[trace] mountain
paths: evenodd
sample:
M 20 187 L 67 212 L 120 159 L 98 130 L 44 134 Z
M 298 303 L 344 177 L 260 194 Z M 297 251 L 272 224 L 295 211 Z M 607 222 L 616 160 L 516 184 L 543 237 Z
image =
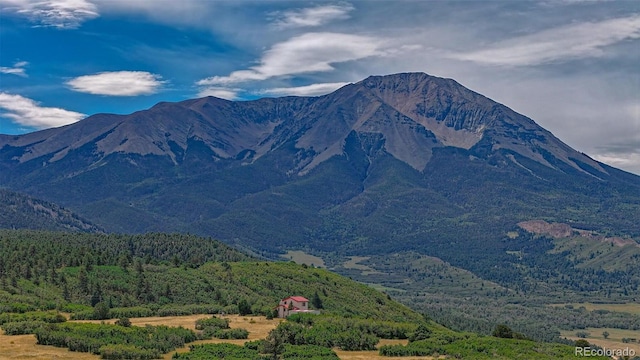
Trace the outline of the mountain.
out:
M 0 189 L 0 229 L 22 229 L 64 231 L 95 232 L 101 232 L 101 229 L 68 210 L 51 203 L 33 198 L 26 195 L 10 191 L 4 189 Z
M 2 136 L 0 142 L 6 159 L 22 164 L 41 158 L 43 165 L 51 165 L 79 153 L 88 147 L 92 152 L 88 164 L 97 166 L 111 154 L 154 155 L 178 165 L 190 159 L 188 155 L 199 150 L 215 160 L 240 159 L 252 163 L 262 156 L 288 143 L 293 143 L 304 157 L 295 160 L 289 171 L 302 175 L 329 158 L 344 153 L 344 144 L 351 133 L 384 138 L 384 151 L 419 171 L 423 171 L 436 148 L 452 147 L 470 150 L 473 146 L 477 151 L 494 152 L 499 149 L 510 150 L 553 169 L 553 163 L 546 159 L 543 150 L 555 159 L 580 171 L 585 164 L 595 176 L 608 173 L 597 162 L 567 146 L 529 119 L 509 109 L 463 87 L 453 80 L 431 77 L 425 74 L 400 74 L 388 76 L 372 76 L 357 84 L 350 84 L 326 96 L 311 98 L 291 97 L 243 102 L 232 102 L 211 97 L 176 103 L 161 103 L 148 110 L 125 116 L 103 114 L 95 115 L 77 124 L 20 136 Z M 192 149 L 201 143 L 203 149 Z
M 72 125 L 18 136 L 0 136 L 0 185 L 61 204 L 112 232 L 176 231 L 207 235 L 270 257 L 291 249 L 343 256 L 375 256 L 410 251 L 440 259 L 502 285 L 519 284 L 534 271 L 535 281 L 545 281 L 544 266 L 560 266 L 579 275 L 579 269 L 565 253 L 549 258 L 554 245 L 551 239 L 541 241 L 518 227 L 520 222 L 536 220 L 563 223 L 573 228 L 637 240 L 640 235 L 640 177 L 600 163 L 568 146 L 530 119 L 453 81 L 418 73 L 373 76 L 324 96 L 271 98 L 236 102 L 210 97 L 174 103 L 160 103 L 150 109 L 127 115 L 97 114 Z

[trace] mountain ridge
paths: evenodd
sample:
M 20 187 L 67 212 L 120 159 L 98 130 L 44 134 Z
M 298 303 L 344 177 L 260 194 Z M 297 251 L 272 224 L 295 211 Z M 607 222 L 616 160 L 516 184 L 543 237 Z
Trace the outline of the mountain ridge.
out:
M 103 230 L 68 210 L 51 203 L 30 197 L 26 195 L 0 188 L 0 229 L 22 229 L 68 231 L 74 231 L 96 233 L 104 232 Z
M 496 102 L 463 87 L 453 80 L 433 77 L 422 73 L 405 73 L 393 75 L 369 77 L 357 83 L 347 85 L 333 93 L 317 97 L 266 98 L 250 101 L 236 102 L 210 97 L 183 101 L 178 103 L 159 103 L 148 110 L 126 115 L 96 114 L 72 125 L 19 136 L 0 136 L 0 146 L 26 148 L 24 152 L 12 158 L 22 163 L 47 155 L 49 163 L 57 161 L 90 142 L 96 142 L 96 152 L 105 156 L 115 153 L 168 156 L 177 166 L 191 139 L 203 142 L 219 160 L 233 158 L 247 151 L 254 160 L 294 137 L 296 147 L 313 152 L 307 164 L 298 164 L 297 172 L 304 174 L 321 162 L 342 152 L 342 146 L 350 131 L 384 134 L 386 150 L 418 171 L 424 170 L 433 147 L 453 146 L 470 150 L 484 139 L 491 152 L 501 148 L 515 151 L 549 167 L 554 167 L 536 150 L 542 143 L 556 157 L 578 170 L 583 171 L 572 159 L 577 159 L 602 173 L 607 173 L 598 162 L 572 149 L 531 120 Z M 190 119 L 187 123 L 175 119 Z M 325 116 L 327 110 L 334 116 Z M 321 118 L 316 117 L 320 110 Z

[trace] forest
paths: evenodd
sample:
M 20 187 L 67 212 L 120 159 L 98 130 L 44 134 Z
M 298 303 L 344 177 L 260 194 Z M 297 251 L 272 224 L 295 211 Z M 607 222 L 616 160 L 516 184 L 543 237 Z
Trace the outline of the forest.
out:
M 86 319 L 99 317 L 96 307 L 105 307 L 111 317 L 162 316 L 198 313 L 240 313 L 270 315 L 280 299 L 293 294 L 321 299 L 325 311 L 348 316 L 369 316 L 384 320 L 414 320 L 422 317 L 376 290 L 328 271 L 287 262 L 267 262 L 253 258 L 214 240 L 187 235 L 150 234 L 129 236 L 125 235 L 75 234 L 33 231 L 16 231 L 2 230 L 0 234 L 0 246 L 8 251 L 0 252 L 0 311 L 5 312 L 21 312 L 56 309 L 71 313 L 73 318 Z
M 213 345 L 193 346 L 191 353 L 173 355 L 177 359 L 200 359 L 217 352 L 229 354 L 228 358 L 333 358 L 332 348 L 347 350 L 378 350 L 385 356 L 416 351 L 451 355 L 470 354 L 481 360 L 493 353 L 506 354 L 521 348 L 540 358 L 551 358 L 560 353 L 571 353 L 573 346 L 541 343 L 530 340 L 507 339 L 456 332 L 434 322 L 429 315 L 417 313 L 372 288 L 326 270 L 288 262 L 266 262 L 241 253 L 215 240 L 176 234 L 116 235 L 67 233 L 18 230 L 1 230 L 0 245 L 4 250 L 0 257 L 0 326 L 7 335 L 34 334 L 39 344 L 57 346 L 100 355 L 104 359 L 153 359 L 195 340 L 214 337 L 222 339 L 247 339 L 248 333 L 245 329 L 229 328 L 228 320 L 206 315 L 195 323 L 196 331 L 162 326 L 133 327 L 128 318 L 193 314 L 234 314 L 273 317 L 275 304 L 283 297 L 294 294 L 310 297 L 312 307 L 322 311 L 322 315 L 294 315 L 271 331 L 265 340 L 248 342 L 245 346 Z M 410 343 L 405 347 L 379 347 L 379 339 L 407 339 Z M 61 312 L 76 320 L 95 320 L 118 319 L 115 324 L 71 323 Z M 479 346 L 462 353 L 456 341 L 472 338 Z

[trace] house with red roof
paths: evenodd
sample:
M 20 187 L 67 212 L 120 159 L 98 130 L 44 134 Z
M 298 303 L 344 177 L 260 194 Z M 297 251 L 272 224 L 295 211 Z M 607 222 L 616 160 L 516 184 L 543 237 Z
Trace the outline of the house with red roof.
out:
M 277 307 L 278 315 L 279 318 L 285 318 L 291 314 L 300 313 L 311 313 L 318 314 L 320 311 L 314 311 L 308 309 L 309 300 L 304 297 L 300 296 L 289 296 L 289 297 L 282 299 Z

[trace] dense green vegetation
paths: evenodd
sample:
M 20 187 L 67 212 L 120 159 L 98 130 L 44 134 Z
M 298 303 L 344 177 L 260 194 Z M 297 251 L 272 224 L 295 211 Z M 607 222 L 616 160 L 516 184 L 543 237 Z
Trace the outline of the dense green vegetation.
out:
M 104 359 L 155 359 L 168 352 L 187 343 L 200 339 L 210 339 L 214 337 L 221 339 L 246 339 L 248 335 L 248 330 L 237 328 L 229 329 L 229 320 L 213 317 L 196 320 L 196 332 L 179 327 L 155 326 L 147 326 L 143 327 L 132 326 L 129 318 L 121 318 L 116 321 L 115 325 L 101 324 L 64 323 L 67 319 L 59 313 L 51 312 L 28 312 L 19 314 L 3 313 L 0 318 L 0 326 L 6 335 L 35 334 L 38 344 L 65 347 L 72 351 L 87 352 L 100 355 Z
M 229 360 L 266 360 L 273 359 L 272 355 L 261 353 L 263 349 L 261 344 L 251 343 L 247 343 L 243 346 L 228 344 L 211 344 L 191 345 L 189 353 L 175 353 L 171 359 L 192 360 L 226 359 Z M 338 356 L 330 349 L 322 347 L 307 345 L 298 345 L 298 346 L 286 344 L 279 355 L 282 359 L 293 360 L 339 360 Z
M 5 323 L 16 322 L 37 321 L 41 321 L 45 323 L 54 323 L 65 322 L 66 318 L 61 314 L 57 312 L 53 311 L 34 311 L 36 312 L 14 313 L 10 313 L 6 312 L 0 313 L 0 326 L 4 325 Z
M 35 329 L 35 334 L 38 344 L 65 347 L 72 351 L 85 352 L 102 355 L 104 359 L 154 359 L 159 358 L 161 354 L 167 353 L 197 339 L 196 335 L 193 331 L 178 327 L 156 326 L 137 327 L 133 326 L 125 327 L 116 325 L 81 323 L 65 323 L 61 324 L 48 324 Z
M 0 229 L 30 229 L 37 230 L 70 231 L 97 232 L 101 229 L 82 218 L 70 211 L 52 203 L 30 197 L 26 195 L 0 188 Z
M 431 338 L 412 342 L 405 346 L 401 345 L 387 345 L 380 347 L 379 353 L 384 356 L 433 356 L 446 355 L 452 358 L 478 360 L 501 359 L 505 360 L 520 359 L 546 359 L 550 360 L 565 359 L 575 359 L 575 348 L 571 346 L 558 344 L 538 343 L 532 341 L 480 336 L 475 334 L 436 332 Z M 609 357 L 593 357 L 603 360 Z
M 409 323 L 386 322 L 367 319 L 355 319 L 297 314 L 289 317 L 268 335 L 267 342 L 284 343 L 295 345 L 313 345 L 331 348 L 337 347 L 343 350 L 374 350 L 380 338 L 391 339 L 407 339 L 416 329 L 416 324 Z
M 567 359 L 574 357 L 575 349 L 573 342 L 569 345 L 534 342 L 504 325 L 495 326 L 492 336 L 480 336 L 476 334 L 455 332 L 430 321 L 414 323 L 381 322 L 369 319 L 348 319 L 325 316 L 293 315 L 271 332 L 258 349 L 262 353 L 272 354 L 274 358 L 283 351 L 285 345 L 311 345 L 328 348 L 337 347 L 343 350 L 375 350 L 380 339 L 409 339 L 409 345 L 384 345 L 379 348 L 379 353 L 384 356 L 444 356 L 457 359 Z
M 213 337 L 221 339 L 247 339 L 249 334 L 247 330 L 239 328 L 230 329 L 229 324 L 229 319 L 218 318 L 214 317 L 196 320 L 196 330 L 201 331 L 201 337 L 205 338 L 209 338 Z
M 0 309 L 5 312 L 19 313 L 28 311 L 57 309 L 71 312 L 74 319 L 98 319 L 158 315 L 162 316 L 198 313 L 239 313 L 242 307 L 245 313 L 269 315 L 280 299 L 295 294 L 312 298 L 316 292 L 326 312 L 352 317 L 373 317 L 383 320 L 417 320 L 419 315 L 371 288 L 322 269 L 310 268 L 292 263 L 277 263 L 256 261 L 216 241 L 185 235 L 152 234 L 131 236 L 74 234 L 22 231 L 0 231 L 0 248 L 9 250 L 0 253 Z
M 359 281 L 376 285 L 394 298 L 421 312 L 427 313 L 435 320 L 453 329 L 490 334 L 496 323 L 504 323 L 534 339 L 548 341 L 557 340 L 561 330 L 570 330 L 588 327 L 612 327 L 628 329 L 640 329 L 640 316 L 610 311 L 595 312 L 577 308 L 550 308 L 549 304 L 578 302 L 635 303 L 640 297 L 640 248 L 632 245 L 620 247 L 604 241 L 584 238 L 554 239 L 544 236 L 530 234 L 522 230 L 515 229 L 505 235 L 502 247 L 505 261 L 494 265 L 511 269 L 510 276 L 502 276 L 498 282 L 490 281 L 439 259 L 412 252 L 397 253 L 389 256 L 373 255 L 358 263 L 358 268 L 345 268 L 343 258 L 318 253 L 333 270 Z M 570 248 L 569 241 L 577 244 Z
M 529 346 L 536 343 L 456 333 L 435 324 L 371 288 L 325 270 L 287 262 L 278 263 L 259 261 L 218 242 L 187 235 L 152 234 L 131 236 L 94 234 L 69 234 L 34 231 L 4 231 L 0 233 L 0 244 L 4 250 L 0 256 L 0 325 L 9 334 L 37 333 L 42 342 L 101 354 L 106 358 L 130 357 L 149 358 L 172 350 L 122 340 L 139 330 L 126 321 L 129 317 L 202 313 L 235 313 L 273 315 L 273 307 L 283 297 L 293 294 L 309 297 L 311 305 L 323 309 L 323 316 L 295 315 L 272 331 L 262 348 L 250 349 L 260 356 L 273 352 L 284 354 L 286 346 L 338 347 L 345 350 L 374 350 L 380 339 L 409 339 L 412 343 L 406 347 L 383 348 L 388 354 L 413 353 L 439 353 L 482 358 L 492 351 L 506 358 L 520 346 L 551 358 L 559 351 L 566 352 L 568 348 L 551 345 Z M 504 286 L 484 280 L 439 260 L 409 253 L 397 255 L 397 260 L 372 257 L 359 264 L 367 269 L 367 276 L 355 268 L 347 269 L 354 277 L 380 283 L 386 273 L 396 273 L 385 284 L 389 293 L 426 312 L 435 320 L 456 330 L 472 329 L 486 335 L 493 333 L 497 324 L 505 324 L 523 337 L 553 341 L 559 341 L 559 329 L 625 326 L 630 329 L 640 329 L 640 316 L 567 307 L 535 307 L 536 303 L 544 305 L 538 297 L 526 297 L 532 293 L 523 289 L 511 290 Z M 247 338 L 246 329 L 230 329 L 226 320 L 210 317 L 196 323 L 201 338 Z M 65 324 L 57 311 L 70 312 L 73 319 L 96 319 L 119 318 L 119 325 L 91 328 Z M 102 331 L 113 332 L 114 341 L 96 342 Z M 463 347 L 460 335 L 471 339 L 475 347 Z M 447 287 L 458 296 L 448 297 L 438 291 Z M 441 343 L 443 333 L 456 338 L 448 343 Z
M 13 335 L 32 334 L 35 330 L 48 324 L 61 323 L 66 321 L 66 317 L 59 313 L 51 311 L 46 312 L 37 312 L 15 313 L 0 313 L 0 326 L 6 335 Z

